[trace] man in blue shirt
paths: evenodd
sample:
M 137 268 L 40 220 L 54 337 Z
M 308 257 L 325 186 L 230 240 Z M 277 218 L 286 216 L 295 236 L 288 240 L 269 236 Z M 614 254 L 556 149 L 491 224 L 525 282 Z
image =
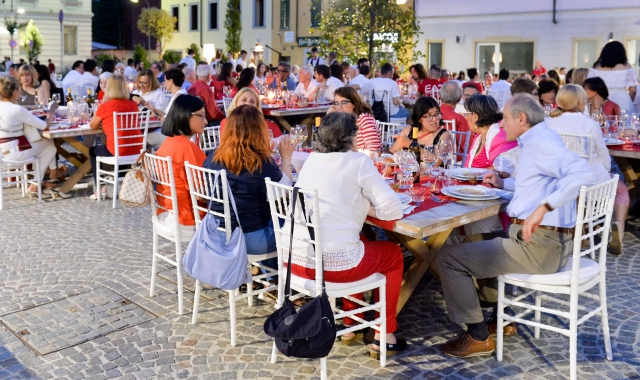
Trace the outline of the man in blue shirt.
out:
M 295 81 L 289 76 L 291 69 L 290 63 L 282 61 L 278 63 L 277 69 L 273 81 L 269 84 L 269 88 L 273 89 L 277 89 L 280 91 L 284 90 L 284 86 L 286 85 L 286 89 L 290 91 L 294 91 L 296 87 Z
M 485 175 L 484 181 L 497 187 L 515 191 L 507 210 L 512 223 L 506 232 L 501 233 L 474 235 L 467 238 L 468 243 L 446 246 L 438 255 L 438 264 L 449 317 L 453 322 L 467 324 L 468 330 L 458 338 L 444 345 L 443 353 L 456 357 L 470 357 L 490 354 L 495 351 L 495 343 L 492 337 L 497 331 L 495 315 L 485 324 L 481 307 L 481 300 L 485 302 L 484 306 L 495 306 L 497 299 L 497 276 L 508 273 L 543 274 L 555 273 L 566 264 L 573 247 L 573 232 L 576 222 L 576 202 L 581 186 L 595 185 L 595 177 L 587 162 L 566 148 L 560 136 L 544 123 L 544 111 L 537 99 L 528 94 L 517 94 L 505 104 L 502 126 L 506 133 L 508 141 L 517 141 L 520 149 L 516 178 L 502 179 L 493 173 Z M 504 326 L 504 336 L 516 335 L 517 331 L 514 324 Z

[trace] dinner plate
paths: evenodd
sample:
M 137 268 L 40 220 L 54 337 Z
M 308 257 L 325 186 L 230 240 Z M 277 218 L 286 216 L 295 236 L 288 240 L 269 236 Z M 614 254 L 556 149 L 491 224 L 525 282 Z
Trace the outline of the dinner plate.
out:
M 608 146 L 613 146 L 624 145 L 625 142 L 621 140 L 612 138 L 605 138 L 605 144 Z
M 482 186 L 451 186 L 446 188 L 453 194 L 467 197 L 472 198 L 485 198 L 493 196 L 496 194 L 496 191 L 486 187 Z
M 501 197 L 497 194 L 490 197 L 479 198 L 475 198 L 458 195 L 452 193 L 447 190 L 448 188 L 444 187 L 441 191 L 444 195 L 450 196 L 458 199 L 470 201 L 482 201 L 498 199 Z
M 407 204 L 411 202 L 411 198 L 409 195 L 402 193 L 398 193 L 398 195 L 400 198 L 402 204 Z
M 448 171 L 452 177 L 459 179 L 468 180 L 468 175 L 474 175 L 480 179 L 485 175 L 491 172 L 491 170 L 478 168 L 455 168 Z
M 273 104 L 265 104 L 260 106 L 262 107 L 260 108 L 267 109 L 274 109 L 281 108 L 281 106 Z

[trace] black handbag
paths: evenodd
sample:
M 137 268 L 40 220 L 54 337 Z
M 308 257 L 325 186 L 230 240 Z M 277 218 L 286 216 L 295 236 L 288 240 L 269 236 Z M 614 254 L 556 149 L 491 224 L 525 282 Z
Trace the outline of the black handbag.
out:
M 322 358 L 327 356 L 331 350 L 336 338 L 336 332 L 334 315 L 325 289 L 324 273 L 322 283 L 322 294 L 296 310 L 290 298 L 291 258 L 292 254 L 295 206 L 299 195 L 302 208 L 304 212 L 304 204 L 302 194 L 298 193 L 298 188 L 294 187 L 292 200 L 291 223 L 291 231 L 286 280 L 284 292 L 285 299 L 282 306 L 266 319 L 264 326 L 264 330 L 267 335 L 274 338 L 277 349 L 286 356 L 300 358 Z M 315 240 L 313 228 L 309 228 L 310 239 Z

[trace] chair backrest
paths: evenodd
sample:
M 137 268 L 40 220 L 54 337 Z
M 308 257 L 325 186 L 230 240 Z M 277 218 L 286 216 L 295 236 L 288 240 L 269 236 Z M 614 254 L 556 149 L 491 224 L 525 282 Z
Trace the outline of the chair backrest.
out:
M 218 231 L 225 231 L 227 242 L 232 236 L 230 207 L 228 193 L 228 183 L 225 170 L 215 170 L 203 168 L 199 166 L 193 165 L 186 161 L 185 166 L 188 182 L 191 201 L 197 228 L 201 224 L 200 213 L 208 213 L 225 220 L 225 228 L 218 227 Z M 223 204 L 224 213 L 220 213 L 209 209 L 208 205 L 211 201 Z M 206 200 L 206 205 L 200 205 L 199 199 Z
M 451 119 L 453 120 L 443 120 L 443 128 L 449 131 L 457 131 L 456 123 L 455 119 Z
M 580 189 L 580 194 L 578 199 L 577 218 L 574 236 L 573 257 L 572 256 L 573 263 L 571 279 L 571 286 L 578 286 L 580 265 L 579 261 L 582 256 L 592 255 L 592 253 L 599 253 L 598 258 L 601 276 L 606 275 L 606 264 L 607 248 L 618 178 L 616 174 L 611 180 L 588 188 L 584 186 Z M 586 249 L 582 250 L 583 242 L 588 239 L 589 244 L 584 245 Z M 594 244 L 596 235 L 600 237 L 598 244 Z
M 502 109 L 503 108 L 507 101 L 511 96 L 511 92 L 510 91 L 502 90 L 493 90 L 489 89 L 486 94 L 492 97 L 497 101 L 498 107 Z
M 470 141 L 471 131 L 462 132 L 454 131 L 449 132 L 453 134 L 454 140 L 454 148 L 456 159 L 454 163 L 454 167 L 463 167 L 464 163 L 465 163 L 467 158 Z
M 114 135 L 114 139 L 115 157 L 120 156 L 120 149 L 127 148 L 127 151 L 133 151 L 140 152 L 146 149 L 146 144 L 148 129 L 150 110 L 136 112 L 123 112 L 121 113 L 113 112 Z
M 215 149 L 218 147 L 220 139 L 220 133 L 219 126 L 214 126 L 210 127 L 205 127 L 203 132 L 199 140 L 200 147 L 202 151 L 206 153 Z
M 376 120 L 376 123 L 378 127 L 379 132 L 381 135 L 381 139 L 383 146 L 388 149 L 394 142 L 393 136 L 401 132 L 402 128 L 402 124 L 383 122 Z
M 224 110 L 225 114 L 227 117 L 229 116 L 228 111 L 228 109 L 230 105 L 233 100 L 233 98 L 225 97 L 222 98 L 223 102 Z
M 278 266 L 279 278 L 284 279 L 285 275 L 283 262 L 288 260 L 288 254 L 291 223 L 295 223 L 294 228 L 294 247 L 301 244 L 305 247 L 309 244 L 314 244 L 315 258 L 316 294 L 320 294 L 322 290 L 322 251 L 320 221 L 319 202 L 317 190 L 310 190 L 300 189 L 299 192 L 304 200 L 304 209 L 300 203 L 300 197 L 297 199 L 293 221 L 291 217 L 293 193 L 293 187 L 273 182 L 267 177 L 265 180 L 275 235 L 278 255 Z M 309 236 L 308 228 L 312 228 L 314 232 L 314 241 Z M 286 221 L 281 228 L 280 219 Z
M 71 87 L 71 94 L 74 96 L 82 97 L 82 96 L 87 93 L 82 91 L 84 89 L 80 86 L 75 85 L 73 86 L 69 86 L 70 89 Z
M 596 149 L 594 136 L 590 135 L 585 135 L 571 134 L 561 133 L 560 135 L 564 142 L 567 149 L 577 154 L 579 157 L 587 159 L 590 166 L 595 158 L 595 151 Z
M 158 221 L 158 210 L 164 210 L 164 212 L 175 211 L 174 226 L 174 235 L 180 242 L 180 230 L 178 218 L 178 203 L 172 161 L 172 157 L 162 157 L 146 153 L 143 158 L 145 172 L 151 183 L 151 193 L 152 219 L 155 225 Z M 159 190 L 169 188 L 169 196 Z M 170 202 L 172 206 L 170 211 L 165 205 Z
M 439 105 L 441 105 L 442 104 L 440 94 L 440 90 L 437 86 L 433 85 L 431 89 L 431 93 L 430 96 L 436 100 Z

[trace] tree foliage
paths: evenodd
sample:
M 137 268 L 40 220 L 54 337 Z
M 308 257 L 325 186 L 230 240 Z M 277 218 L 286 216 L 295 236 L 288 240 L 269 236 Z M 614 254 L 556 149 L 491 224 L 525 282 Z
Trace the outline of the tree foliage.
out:
M 224 26 L 227 30 L 225 38 L 225 43 L 227 47 L 227 51 L 230 51 L 234 53 L 239 53 L 242 49 L 241 32 L 242 28 L 241 21 L 240 0 L 229 0 L 227 4 L 227 10 L 225 16 Z
M 182 56 L 183 55 L 179 52 L 175 51 L 166 51 L 162 57 L 162 59 L 168 63 L 177 63 L 181 60 Z
M 142 61 L 145 68 L 150 68 L 150 65 L 145 47 L 137 43 L 134 47 L 133 58 L 134 60 L 138 60 Z
M 114 54 L 115 55 L 111 55 L 106 53 L 102 53 L 95 56 L 95 59 L 99 67 L 101 67 L 105 60 L 112 60 L 118 63 L 122 61 L 124 61 L 118 57 Z
M 44 43 L 44 39 L 38 28 L 31 19 L 27 24 L 24 33 L 21 33 L 21 45 L 28 53 L 28 58 L 31 59 L 40 55 L 42 47 Z
M 142 33 L 155 38 L 160 42 L 161 49 L 160 56 L 164 51 L 167 43 L 171 41 L 174 31 L 174 26 L 177 21 L 176 17 L 172 17 L 166 10 L 155 8 L 146 8 L 142 10 L 136 26 Z
M 334 50 L 352 62 L 356 62 L 358 58 L 367 57 L 373 66 L 379 61 L 390 61 L 393 57 L 393 52 L 396 53 L 398 62 L 405 65 L 423 56 L 422 52 L 417 50 L 417 36 L 421 34 L 413 9 L 400 7 L 394 0 L 332 0 L 327 9 L 322 11 L 322 17 L 318 32 L 321 40 L 320 49 L 324 51 Z M 311 28 L 310 33 L 316 32 Z
M 5 26 L 11 37 L 12 38 L 20 28 L 24 27 L 26 24 L 22 23 L 22 24 L 17 22 L 17 20 L 13 19 L 8 19 L 6 16 L 4 20 L 5 22 Z

